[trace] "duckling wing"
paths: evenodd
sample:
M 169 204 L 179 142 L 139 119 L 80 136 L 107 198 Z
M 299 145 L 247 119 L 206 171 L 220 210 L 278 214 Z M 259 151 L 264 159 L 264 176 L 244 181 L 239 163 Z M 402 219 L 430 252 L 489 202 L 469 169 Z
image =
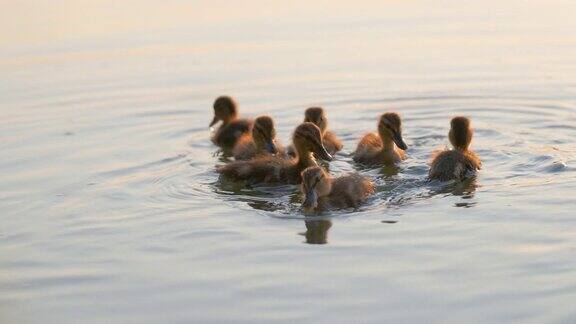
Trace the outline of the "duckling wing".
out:
M 454 150 L 449 150 L 438 153 L 433 159 L 429 173 L 429 178 L 433 180 L 435 179 L 442 181 L 457 180 L 465 178 L 470 172 L 474 172 L 479 169 L 481 164 L 480 161 L 473 152 L 468 152 L 464 153 Z
M 251 182 L 249 183 L 266 183 L 281 182 L 285 176 L 286 170 L 290 168 L 290 164 L 287 160 L 275 157 L 264 157 L 246 161 L 237 161 L 221 166 L 217 167 L 217 172 L 226 177 L 236 180 L 246 180 Z
M 467 151 L 464 156 L 466 160 L 467 166 L 470 171 L 473 171 L 480 170 L 482 166 L 482 163 L 480 159 L 476 153 L 472 151 Z
M 374 193 L 375 188 L 373 182 L 357 173 L 354 173 L 334 179 L 332 183 L 332 190 L 329 196 L 331 206 L 335 208 L 350 208 L 348 207 L 356 208 L 360 206 L 370 195 Z
M 382 146 L 382 142 L 380 138 L 377 134 L 373 133 L 369 133 L 364 136 L 360 141 L 357 146 L 356 150 L 354 153 L 354 159 L 356 162 L 367 163 L 374 162 L 372 161 L 378 153 Z
M 457 159 L 453 153 L 455 151 L 450 151 L 442 151 L 436 154 L 433 158 L 431 163 L 431 167 L 429 171 L 429 178 L 433 180 L 448 181 L 458 177 L 459 176 L 456 172 L 457 166 Z
M 326 131 L 323 137 L 323 143 L 329 153 L 332 155 L 341 150 L 342 150 L 343 146 L 340 140 L 335 134 L 330 131 Z
M 247 160 L 251 159 L 255 157 L 257 152 L 256 146 L 250 135 L 246 134 L 242 136 L 234 146 L 233 151 L 233 155 L 236 160 Z
M 244 119 L 239 119 L 241 120 L 236 120 L 227 125 L 220 128 L 218 132 L 212 140 L 218 145 L 224 147 L 232 148 L 236 143 L 240 137 L 251 132 L 252 125 L 252 121 Z

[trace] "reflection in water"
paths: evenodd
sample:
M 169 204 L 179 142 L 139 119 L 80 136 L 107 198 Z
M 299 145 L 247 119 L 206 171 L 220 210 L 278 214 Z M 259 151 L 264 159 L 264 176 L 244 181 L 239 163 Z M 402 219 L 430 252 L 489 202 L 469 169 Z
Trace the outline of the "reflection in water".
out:
M 385 165 L 387 166 L 382 166 L 382 167 L 379 171 L 380 174 L 385 177 L 389 177 L 394 176 L 398 174 L 400 170 L 400 167 L 396 165 Z
M 328 232 L 332 225 L 331 221 L 327 219 L 322 219 L 318 220 L 309 220 L 305 221 L 306 232 L 300 234 L 306 237 L 306 244 L 328 244 L 327 240 Z
M 377 169 L 379 174 L 385 177 L 389 177 L 393 176 L 398 175 L 401 169 L 398 165 L 386 165 L 374 168 L 376 167 L 372 165 L 367 165 L 354 162 L 354 167 L 358 172 L 362 172 L 366 171 L 375 170 Z
M 445 182 L 441 183 L 441 187 L 431 191 L 432 194 L 445 194 L 450 193 L 456 196 L 461 196 L 465 199 L 473 198 L 474 193 L 479 186 L 477 185 L 477 181 L 476 177 L 471 177 L 465 179 L 461 181 L 455 181 Z
M 454 204 L 455 207 L 461 207 L 468 208 L 476 206 L 476 202 L 465 200 L 470 200 L 474 198 L 475 191 L 479 187 L 476 177 L 472 177 L 462 180 L 464 181 L 452 181 L 447 183 L 443 183 L 441 188 L 436 189 L 430 191 L 430 196 L 434 196 L 440 194 L 451 194 L 455 196 L 460 196 L 464 201 L 459 202 Z

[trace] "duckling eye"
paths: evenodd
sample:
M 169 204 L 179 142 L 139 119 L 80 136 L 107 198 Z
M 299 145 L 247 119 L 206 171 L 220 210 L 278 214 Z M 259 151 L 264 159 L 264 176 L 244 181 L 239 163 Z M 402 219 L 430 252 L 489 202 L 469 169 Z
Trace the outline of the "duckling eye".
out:
M 385 128 L 392 133 L 396 133 L 396 131 L 391 125 L 385 124 L 384 123 Z

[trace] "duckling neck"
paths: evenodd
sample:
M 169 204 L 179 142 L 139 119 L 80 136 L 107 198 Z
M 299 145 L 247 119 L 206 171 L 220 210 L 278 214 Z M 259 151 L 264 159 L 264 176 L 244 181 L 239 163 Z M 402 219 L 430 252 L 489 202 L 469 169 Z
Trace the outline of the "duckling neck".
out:
M 468 147 L 466 146 L 453 146 L 453 149 L 460 152 L 464 153 L 468 151 Z
M 255 146 L 257 151 L 264 151 L 265 149 L 265 143 L 262 141 L 257 139 L 252 136 L 252 140 Z
M 315 166 L 317 165 L 316 161 L 311 152 L 303 152 L 300 154 L 299 152 L 298 156 L 298 160 L 297 165 L 303 169 L 310 166 Z
M 385 152 L 391 152 L 395 151 L 395 145 L 393 141 L 390 137 L 386 136 L 381 136 L 382 144 L 382 151 Z
M 223 120 L 222 125 L 223 126 L 227 125 L 236 120 L 237 118 L 237 116 L 233 115 L 235 116 L 229 116 L 227 119 Z

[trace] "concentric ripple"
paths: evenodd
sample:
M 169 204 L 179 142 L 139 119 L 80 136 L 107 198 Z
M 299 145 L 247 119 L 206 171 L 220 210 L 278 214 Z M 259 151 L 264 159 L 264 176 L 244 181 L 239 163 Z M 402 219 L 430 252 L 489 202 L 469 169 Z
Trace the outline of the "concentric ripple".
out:
M 474 196 L 476 191 L 489 194 L 492 187 L 503 191 L 509 186 L 538 186 L 544 183 L 553 183 L 558 174 L 574 172 L 570 166 L 575 158 L 574 150 L 563 139 L 573 136 L 574 128 L 562 126 L 574 122 L 574 112 L 567 107 L 533 99 L 469 96 L 444 97 L 422 96 L 417 97 L 346 100 L 326 106 L 331 125 L 339 125 L 344 123 L 340 118 L 348 111 L 353 111 L 353 120 L 346 120 L 346 128 L 342 131 L 334 126 L 334 131 L 344 140 L 344 151 L 330 163 L 330 172 L 335 176 L 351 172 L 359 172 L 376 181 L 378 191 L 361 210 L 377 214 L 385 213 L 388 208 L 401 209 L 403 205 L 416 204 L 440 195 L 450 194 L 461 197 L 456 206 L 471 207 L 475 205 Z M 157 175 L 154 184 L 161 187 L 160 192 L 155 192 L 152 199 L 171 204 L 199 199 L 207 199 L 228 204 L 233 208 L 253 209 L 273 217 L 303 218 L 303 214 L 299 210 L 300 199 L 297 186 L 262 186 L 250 189 L 217 177 L 214 166 L 230 160 L 213 156 L 204 163 L 191 165 L 181 159 L 172 171 Z M 475 131 L 473 149 L 477 151 L 484 161 L 483 169 L 477 177 L 466 184 L 446 184 L 430 183 L 426 181 L 429 159 L 433 150 L 448 147 L 447 134 L 450 118 L 455 115 L 464 115 L 472 118 Z M 363 133 L 373 131 L 379 114 L 391 110 L 400 112 L 403 116 L 404 136 L 409 146 L 408 159 L 397 168 L 364 168 L 355 164 L 349 155 Z M 197 135 L 188 135 L 190 148 L 202 150 L 205 156 L 219 154 L 217 148 L 209 143 L 208 133 L 198 130 Z M 290 127 L 279 120 L 280 136 L 284 143 L 289 143 Z M 297 119 L 303 108 L 292 107 L 292 119 Z M 341 212 L 329 212 L 325 216 L 355 213 L 354 209 Z M 188 176 L 183 178 L 181 172 L 189 172 Z M 274 110 L 264 113 L 276 114 Z M 563 176 L 556 180 L 562 182 Z

